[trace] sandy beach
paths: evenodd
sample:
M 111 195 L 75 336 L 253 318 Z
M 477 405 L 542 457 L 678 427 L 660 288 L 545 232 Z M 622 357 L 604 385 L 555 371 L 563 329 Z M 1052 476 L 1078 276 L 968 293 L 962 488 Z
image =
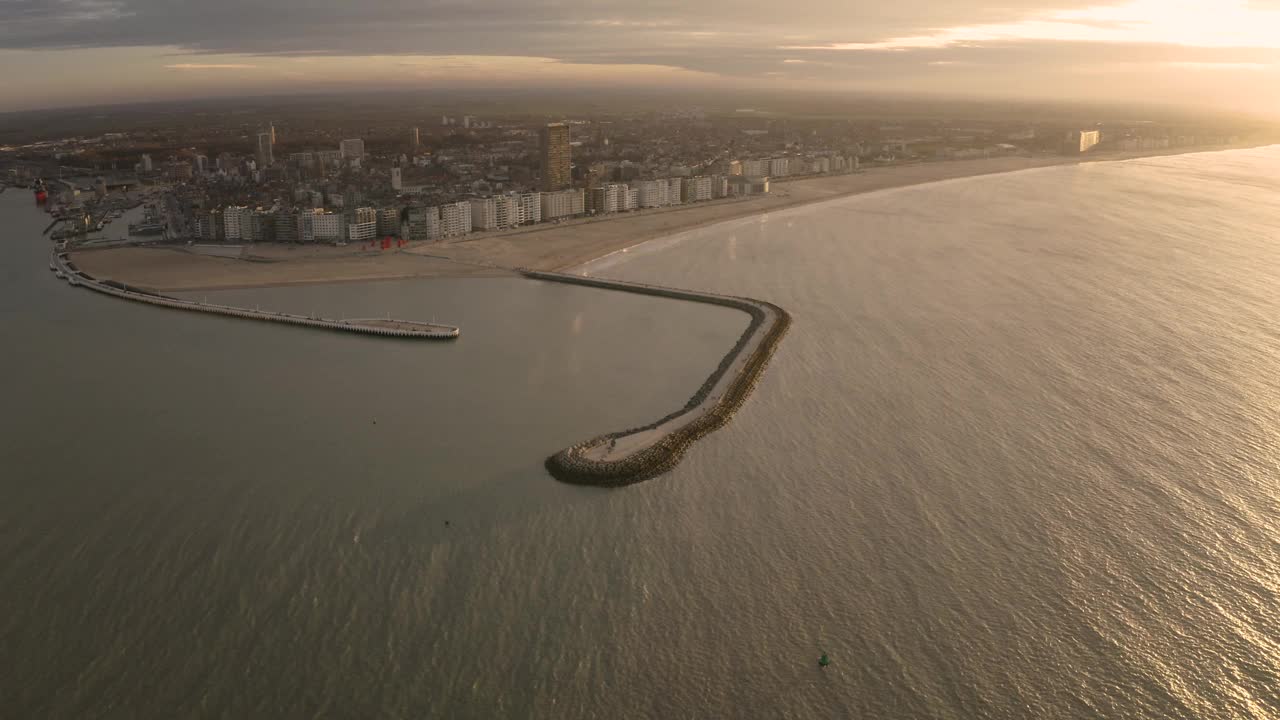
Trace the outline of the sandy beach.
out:
M 91 275 L 165 292 L 414 278 L 504 276 L 509 268 L 564 270 L 641 242 L 720 222 L 863 193 L 959 178 L 1070 164 L 1113 161 L 1176 154 L 1167 151 L 1150 153 L 1113 153 L 1074 157 L 1050 156 L 1014 156 L 975 160 L 936 162 L 867 168 L 861 173 L 777 181 L 768 196 L 723 200 L 471 235 L 451 241 L 415 244 L 389 251 L 370 250 L 362 246 L 335 247 L 261 244 L 248 247 L 240 260 L 200 255 L 178 246 L 79 250 L 72 253 L 73 261 Z M 1191 148 L 1181 152 L 1216 151 L 1230 148 Z

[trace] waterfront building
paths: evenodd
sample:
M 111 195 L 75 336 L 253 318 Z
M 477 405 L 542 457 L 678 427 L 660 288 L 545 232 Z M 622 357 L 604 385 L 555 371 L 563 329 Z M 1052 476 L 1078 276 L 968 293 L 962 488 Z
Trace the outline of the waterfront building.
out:
M 769 168 L 766 174 L 772 177 L 783 177 L 791 174 L 790 165 L 790 158 L 774 158 L 769 161 Z
M 442 237 L 454 237 L 468 234 L 472 229 L 470 204 L 466 201 L 461 201 L 440 206 L 440 225 Z
M 681 198 L 683 202 L 688 203 L 705 201 L 712 199 L 711 178 L 706 176 L 699 176 L 682 180 L 681 191 Z
M 752 159 L 754 160 L 744 160 L 739 163 L 740 172 L 732 174 L 749 177 L 765 176 L 769 174 L 770 164 L 769 160 Z
M 668 192 L 669 184 L 667 179 L 653 180 L 640 181 L 633 186 L 637 191 L 637 204 L 639 208 L 654 208 L 663 207 L 669 204 Z
M 432 241 L 440 239 L 442 235 L 439 212 L 437 207 L 411 206 L 406 213 L 404 234 L 407 238 L 414 241 Z
M 494 197 L 478 198 L 469 200 L 469 207 L 471 215 L 471 224 L 473 229 L 481 231 L 490 230 L 498 228 L 498 217 L 497 202 Z
M 620 199 L 620 211 L 633 211 L 638 209 L 638 191 L 636 188 L 624 185 Z
M 340 154 L 343 159 L 357 161 L 363 158 L 365 154 L 364 141 L 357 138 L 355 139 L 345 139 L 340 142 L 339 149 Z
M 497 227 L 503 229 L 514 227 L 519 224 L 519 210 L 520 206 L 518 198 L 514 195 L 501 195 L 493 198 L 496 212 Z
M 298 230 L 298 215 L 289 211 L 281 210 L 277 210 L 274 217 L 274 223 L 275 241 L 282 243 L 296 243 L 300 241 Z
M 541 193 L 535 192 L 523 193 L 517 195 L 518 203 L 518 208 L 517 225 L 532 224 L 538 223 L 542 221 L 542 212 Z
M 540 194 L 541 216 L 542 220 L 552 220 L 565 217 L 571 217 L 583 214 L 586 210 L 585 205 L 584 191 L 580 189 L 570 189 L 556 192 L 545 192 Z
M 379 235 L 393 235 L 397 236 L 401 235 L 401 225 L 400 220 L 401 212 L 399 208 L 383 208 L 377 211 L 377 230 Z
M 1079 154 L 1087 152 L 1097 146 L 1101 141 L 1101 135 L 1100 131 L 1095 130 L 1093 131 L 1073 131 L 1068 133 L 1063 150 L 1067 154 Z
M 678 177 L 674 177 L 664 180 L 668 183 L 667 200 L 669 205 L 679 205 L 683 203 L 682 189 L 683 185 L 682 179 Z M 658 182 L 665 182 L 661 180 Z
M 243 229 L 251 213 L 249 208 L 242 206 L 229 206 L 223 210 L 222 214 L 224 225 L 224 239 L 231 241 L 238 241 L 243 239 Z
M 567 189 L 571 184 L 571 160 L 570 135 L 568 126 L 562 123 L 553 123 L 541 129 L 542 191 L 551 192 Z
M 341 240 L 345 237 L 346 228 L 343 215 L 316 208 L 302 211 L 298 214 L 298 234 L 300 241 L 305 243 L 316 242 L 336 242 Z
M 371 240 L 378 236 L 378 225 L 376 221 L 358 222 L 354 222 L 348 223 L 347 230 L 347 239 L 353 242 L 359 242 Z
M 710 177 L 712 196 L 713 199 L 721 199 L 729 196 L 729 178 L 725 175 L 714 175 Z

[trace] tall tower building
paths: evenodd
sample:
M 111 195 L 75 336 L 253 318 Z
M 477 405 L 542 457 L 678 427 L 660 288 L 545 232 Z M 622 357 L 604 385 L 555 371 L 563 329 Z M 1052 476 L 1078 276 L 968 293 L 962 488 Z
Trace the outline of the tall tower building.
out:
M 420 147 L 420 132 L 418 126 L 410 129 L 408 146 L 410 155 L 416 154 Z
M 277 141 L 276 130 L 273 123 L 269 124 L 270 142 L 273 147 Z
M 569 188 L 571 184 L 571 157 L 569 127 L 561 122 L 545 126 L 541 131 L 542 191 L 552 192 Z
M 271 132 L 262 132 L 257 135 L 256 161 L 260 169 L 264 169 L 271 166 L 274 162 L 272 143 L 271 136 Z

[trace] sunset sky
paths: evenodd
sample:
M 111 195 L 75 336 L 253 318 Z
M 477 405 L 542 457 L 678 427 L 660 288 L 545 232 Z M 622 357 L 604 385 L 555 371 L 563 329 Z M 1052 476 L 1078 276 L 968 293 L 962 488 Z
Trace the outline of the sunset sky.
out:
M 562 0 L 207 0 L 0 0 L 0 111 L 124 101 L 369 88 L 600 87 L 774 87 L 1006 97 L 1155 101 L 1280 115 L 1280 0 L 1123 0 L 1112 2 L 1057 0 L 894 0 L 768 0 L 690 3 L 676 0 L 569 2 Z

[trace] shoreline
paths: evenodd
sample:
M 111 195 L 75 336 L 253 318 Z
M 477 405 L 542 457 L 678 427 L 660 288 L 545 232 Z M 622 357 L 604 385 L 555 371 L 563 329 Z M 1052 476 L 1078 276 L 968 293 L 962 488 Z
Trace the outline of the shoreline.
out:
M 1120 152 L 1091 156 L 1011 156 L 987 159 L 928 162 L 869 168 L 858 173 L 777 180 L 770 195 L 714 201 L 506 230 L 441 242 L 418 242 L 388 253 L 372 253 L 363 248 L 269 245 L 249 246 L 249 257 L 237 259 L 197 255 L 178 247 L 86 249 L 72 250 L 74 260 L 97 277 L 113 277 L 135 286 L 167 292 L 207 291 L 390 280 L 510 276 L 517 267 L 562 273 L 604 257 L 655 240 L 733 220 L 880 191 L 976 177 L 1061 166 L 1124 161 L 1265 147 L 1270 144 L 1246 144 L 1232 147 L 1182 148 L 1170 151 Z

